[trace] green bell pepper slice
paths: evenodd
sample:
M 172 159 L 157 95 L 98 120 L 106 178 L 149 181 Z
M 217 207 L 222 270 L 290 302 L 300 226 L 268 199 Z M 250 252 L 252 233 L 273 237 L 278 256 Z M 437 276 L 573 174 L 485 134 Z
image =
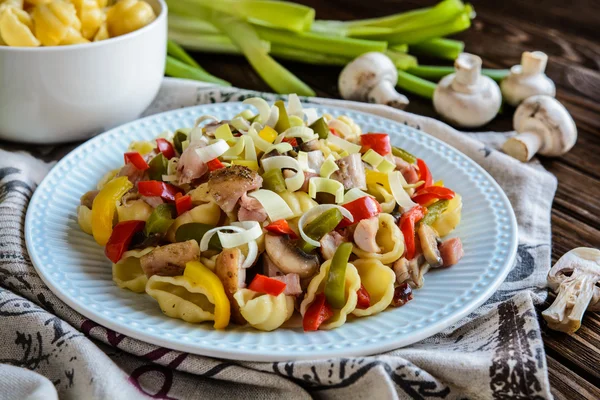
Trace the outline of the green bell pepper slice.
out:
M 312 123 L 309 127 L 309 128 L 313 129 L 314 132 L 318 134 L 320 140 L 321 139 L 326 139 L 328 136 L 330 131 L 328 126 L 323 117 L 321 117 Z
M 345 278 L 347 266 L 353 248 L 352 243 L 347 242 L 340 245 L 336 251 L 330 265 L 326 283 L 325 284 L 324 292 L 327 301 L 330 306 L 337 309 L 343 308 L 345 304 Z
M 273 191 L 277 193 L 284 193 L 287 189 L 283 175 L 280 169 L 274 169 L 264 173 L 262 177 L 263 179 L 263 188 Z
M 168 166 L 168 159 L 161 153 L 157 154 L 149 163 L 149 167 L 148 172 L 150 180 L 162 181 L 162 176 L 167 174 Z
M 398 157 L 411 164 L 415 164 L 417 159 L 415 156 L 403 149 L 398 147 L 392 147 L 392 153 L 393 155 Z
M 182 242 L 190 240 L 196 240 L 197 243 L 200 243 L 204 235 L 211 229 L 215 228 L 214 226 L 206 224 L 200 223 L 187 223 L 179 226 L 175 234 L 175 238 L 177 242 Z M 222 247 L 218 235 L 214 234 L 209 243 L 209 248 L 221 251 Z
M 430 225 L 434 223 L 444 211 L 448 208 L 449 200 L 440 200 L 426 208 L 428 211 L 424 218 L 420 222 Z
M 178 129 L 175 133 L 173 139 L 173 143 L 175 148 L 180 155 L 183 152 L 182 143 L 186 140 L 188 139 L 188 134 L 189 128 L 184 128 L 186 129 Z
M 312 239 L 318 241 L 326 234 L 334 230 L 342 220 L 343 216 L 339 209 L 333 208 L 324 212 L 309 223 L 303 229 L 305 234 Z M 312 245 L 303 240 L 302 240 L 298 246 L 301 249 L 307 254 L 316 248 Z
M 150 236 L 152 234 L 157 233 L 161 234 L 166 233 L 174 221 L 173 216 L 175 212 L 175 206 L 171 204 L 159 204 L 153 211 L 146 222 L 144 232 L 146 236 Z

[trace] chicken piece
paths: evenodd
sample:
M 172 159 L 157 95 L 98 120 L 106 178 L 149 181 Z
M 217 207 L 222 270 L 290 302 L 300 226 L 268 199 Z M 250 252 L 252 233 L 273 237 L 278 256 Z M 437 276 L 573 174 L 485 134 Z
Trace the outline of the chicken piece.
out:
M 98 190 L 87 191 L 84 195 L 81 196 L 80 200 L 80 204 L 90 209 L 92 209 L 93 201 L 100 191 Z
M 415 167 L 401 158 L 395 156 L 394 159 L 396 166 L 396 170 L 400 171 L 407 183 L 411 184 L 415 183 L 419 181 L 419 176 L 417 171 Z
M 215 273 L 219 278 L 223 284 L 226 294 L 229 299 L 231 308 L 231 316 L 234 322 L 243 326 L 246 322 L 240 311 L 239 305 L 233 296 L 239 289 L 245 287 L 246 270 L 240 267 L 244 262 L 244 257 L 240 250 L 235 247 L 230 249 L 224 249 L 217 257 L 215 264 Z
M 147 175 L 145 171 L 139 170 L 131 163 L 127 163 L 122 167 L 116 175 L 116 177 L 127 176 L 130 182 L 135 185 L 138 182 L 144 180 Z
M 324 156 L 322 151 L 318 150 L 314 150 L 316 151 L 311 151 L 307 152 L 308 166 L 311 170 L 316 171 L 320 171 L 320 169 L 325 160 Z
M 286 284 L 285 290 L 284 290 L 283 294 L 288 295 L 294 296 L 299 295 L 303 293 L 301 286 L 299 275 L 294 273 L 290 273 L 285 275 L 272 277 L 272 278 L 280 281 Z
M 444 241 L 438 246 L 441 257 L 443 261 L 442 263 L 442 267 L 449 267 L 458 263 L 463 256 L 464 256 L 464 252 L 460 238 L 452 238 Z
M 267 219 L 268 215 L 266 211 L 260 202 L 256 199 L 247 195 L 245 192 L 240 199 L 240 207 L 238 211 L 238 221 L 256 221 L 262 223 Z
M 199 259 L 200 251 L 198 243 L 194 240 L 190 240 L 185 242 L 175 243 L 155 248 L 155 249 L 140 258 L 140 262 L 142 269 L 148 278 L 154 275 L 165 276 L 177 276 L 182 275 L 187 262 L 191 261 L 195 261 Z
M 256 172 L 246 167 L 238 165 L 234 165 L 230 167 L 218 169 L 210 173 L 208 184 L 209 192 L 216 202 L 224 212 L 228 213 L 232 212 L 238 201 L 246 192 L 260 188 L 262 185 L 262 177 Z
M 332 231 L 323 236 L 320 241 L 319 241 L 321 245 L 320 250 L 322 257 L 326 260 L 332 259 L 338 247 L 343 243 L 347 241 L 346 238 L 336 231 Z
M 377 232 L 379 227 L 379 220 L 377 216 L 370 218 L 361 220 L 357 225 L 353 235 L 354 241 L 359 248 L 367 252 L 374 253 L 378 253 L 382 250 L 378 245 L 376 239 Z
M 366 179 L 364 166 L 359 153 L 357 153 L 338 159 L 340 160 L 335 161 L 340 170 L 333 173 L 331 177 L 344 185 L 345 191 L 354 188 L 366 189 Z
M 178 183 L 181 185 L 190 183 L 195 179 L 201 178 L 208 170 L 207 164 L 202 161 L 196 152 L 196 150 L 206 146 L 205 141 L 196 141 L 189 144 L 187 148 L 183 152 L 177 164 L 177 173 L 179 177 Z
M 305 177 L 304 182 L 300 189 L 299 190 L 304 192 L 307 193 L 308 193 L 309 187 L 309 182 L 311 178 L 315 177 L 319 177 L 319 174 L 315 173 L 316 172 L 304 171 L 304 175 Z

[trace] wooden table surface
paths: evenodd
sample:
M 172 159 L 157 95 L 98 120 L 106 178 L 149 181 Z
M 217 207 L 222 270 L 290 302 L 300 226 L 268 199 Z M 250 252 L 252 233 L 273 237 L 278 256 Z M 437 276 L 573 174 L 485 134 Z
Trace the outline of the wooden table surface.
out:
M 542 50 L 550 56 L 547 73 L 557 85 L 557 97 L 568 109 L 577 123 L 579 137 L 576 146 L 562 158 L 541 160 L 546 168 L 557 176 L 559 184 L 552 212 L 553 262 L 570 249 L 582 246 L 600 248 L 600 33 L 600 3 L 587 0 L 528 2 L 513 0 L 499 2 L 472 0 L 477 16 L 470 30 L 456 36 L 466 42 L 466 51 L 482 56 L 484 67 L 507 68 L 518 63 L 524 50 Z M 542 319 L 552 393 L 558 399 L 600 399 L 600 314 L 587 312 L 583 325 L 572 337 L 546 329 Z M 394 0 L 365 1 L 361 0 L 299 0 L 317 10 L 317 18 L 346 20 L 386 15 L 407 9 L 432 5 L 436 1 Z M 197 54 L 196 57 L 207 70 L 239 87 L 265 91 L 271 91 L 243 58 L 235 56 Z M 339 98 L 336 81 L 341 68 L 316 66 L 284 62 L 287 67 L 315 90 L 318 96 Z M 411 102 L 406 111 L 436 117 L 430 102 L 409 95 Z M 511 131 L 511 113 L 507 112 L 480 130 Z M 424 65 L 436 60 L 421 60 Z M 437 61 L 440 66 L 449 64 Z M 552 297 L 542 309 L 550 304 Z

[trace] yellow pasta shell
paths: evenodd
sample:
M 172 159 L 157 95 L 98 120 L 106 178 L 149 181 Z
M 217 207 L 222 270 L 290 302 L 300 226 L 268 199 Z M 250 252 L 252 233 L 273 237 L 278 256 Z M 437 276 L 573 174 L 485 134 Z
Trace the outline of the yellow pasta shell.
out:
M 154 249 L 154 247 L 150 247 L 142 250 L 131 250 L 123 253 L 121 260 L 112 266 L 112 271 L 113 281 L 121 288 L 128 289 L 136 293 L 143 293 L 148 280 L 141 267 L 140 258 Z
M 7 7 L 1 12 L 0 19 L 0 35 L 2 38 L 3 42 L 10 46 L 35 47 L 40 46 L 40 42 L 34 35 L 31 29 L 32 27 L 32 20 L 28 13 L 21 9 L 11 7 Z
M 354 308 L 352 314 L 358 316 L 367 316 L 376 314 L 386 309 L 390 304 L 393 298 L 394 290 L 395 274 L 391 268 L 374 259 L 360 259 L 352 261 L 359 274 L 361 283 L 365 288 L 369 294 L 371 302 L 371 306 L 365 309 Z
M 152 7 L 146 2 L 139 0 L 120 0 L 107 11 L 107 25 L 108 31 L 111 37 L 123 35 L 141 28 L 153 21 L 156 18 Z
M 404 252 L 404 239 L 402 234 L 395 222 L 393 217 L 389 214 L 381 213 L 378 218 L 379 222 L 379 228 L 377 232 L 376 239 L 377 243 L 382 250 L 381 253 L 373 253 L 367 252 L 359 248 L 355 244 L 353 247 L 353 253 L 362 259 L 375 259 L 384 264 L 390 264 L 399 259 Z
M 240 311 L 245 320 L 252 326 L 257 329 L 265 331 L 271 331 L 279 327 L 292 316 L 294 309 L 294 298 L 291 296 L 287 296 L 282 293 L 277 296 L 265 294 L 262 295 L 254 291 L 246 289 L 241 289 L 234 294 L 234 298 L 240 307 Z

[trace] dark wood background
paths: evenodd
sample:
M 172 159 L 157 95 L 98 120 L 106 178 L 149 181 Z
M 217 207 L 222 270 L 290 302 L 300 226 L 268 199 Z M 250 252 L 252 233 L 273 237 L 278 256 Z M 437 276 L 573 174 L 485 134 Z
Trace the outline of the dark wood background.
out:
M 553 262 L 570 249 L 582 246 L 600 248 L 600 2 L 591 0 L 499 1 L 472 0 L 477 16 L 470 30 L 456 36 L 466 42 L 466 51 L 480 55 L 484 61 L 484 67 L 507 68 L 518 63 L 524 50 L 542 50 L 550 56 L 547 74 L 557 83 L 557 97 L 573 115 L 580 133 L 576 146 L 562 158 L 542 160 L 546 168 L 557 176 L 559 184 L 552 213 L 553 251 Z M 544 336 L 553 395 L 558 399 L 600 399 L 600 316 L 596 313 L 587 313 L 582 328 L 572 337 L 544 328 Z M 436 1 L 392 0 L 304 0 L 299 2 L 315 8 L 319 19 L 334 19 L 345 20 L 386 15 L 408 9 L 432 5 Z M 195 54 L 196 58 L 207 70 L 239 87 L 266 91 L 270 90 L 242 57 L 233 56 Z M 316 66 L 284 62 L 287 67 L 315 90 L 318 96 L 339 98 L 337 78 L 341 68 Z M 411 102 L 406 111 L 436 117 L 430 102 L 409 95 Z M 482 130 L 511 131 L 512 112 L 508 110 Z M 437 61 L 421 59 L 423 65 Z

